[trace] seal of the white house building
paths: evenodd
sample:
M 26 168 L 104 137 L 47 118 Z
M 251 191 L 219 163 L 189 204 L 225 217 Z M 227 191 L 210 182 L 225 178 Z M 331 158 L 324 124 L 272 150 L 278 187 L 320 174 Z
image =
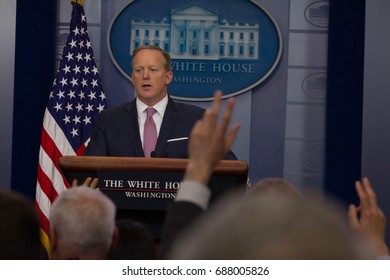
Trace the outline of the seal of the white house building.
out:
M 156 45 L 171 54 L 174 77 L 168 89 L 169 94 L 175 99 L 197 101 L 212 100 L 214 91 L 218 89 L 223 91 L 225 98 L 247 92 L 267 79 L 276 67 L 280 59 L 282 50 L 282 41 L 279 28 L 272 16 L 258 4 L 252 1 L 235 0 L 215 1 L 200 0 L 196 1 L 138 0 L 132 1 L 121 10 L 112 21 L 108 32 L 107 41 L 111 59 L 121 73 L 131 80 L 131 66 L 133 50 L 142 45 Z

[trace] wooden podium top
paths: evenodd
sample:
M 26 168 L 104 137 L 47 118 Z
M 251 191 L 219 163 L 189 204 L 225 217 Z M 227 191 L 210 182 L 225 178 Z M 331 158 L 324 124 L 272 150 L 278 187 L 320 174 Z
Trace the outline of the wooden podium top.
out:
M 91 172 L 101 169 L 108 170 L 135 170 L 154 171 L 156 170 L 170 172 L 184 172 L 188 162 L 188 159 L 163 158 L 119 157 L 91 156 L 64 156 L 59 159 L 59 166 L 61 170 L 66 171 Z M 221 160 L 215 168 L 213 173 L 214 175 L 231 176 L 247 176 L 248 172 L 248 165 L 245 161 L 235 160 Z

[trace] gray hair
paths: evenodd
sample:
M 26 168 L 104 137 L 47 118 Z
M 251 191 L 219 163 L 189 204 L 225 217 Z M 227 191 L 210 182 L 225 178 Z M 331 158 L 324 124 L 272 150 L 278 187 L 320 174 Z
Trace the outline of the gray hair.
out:
M 108 251 L 112 241 L 112 238 L 115 227 L 115 223 L 116 207 L 112 201 L 100 191 L 87 187 L 82 186 L 68 189 L 59 195 L 52 205 L 50 215 L 50 226 L 57 234 L 58 240 L 68 245 L 76 246 L 81 250 L 87 252 L 91 250 L 100 249 Z

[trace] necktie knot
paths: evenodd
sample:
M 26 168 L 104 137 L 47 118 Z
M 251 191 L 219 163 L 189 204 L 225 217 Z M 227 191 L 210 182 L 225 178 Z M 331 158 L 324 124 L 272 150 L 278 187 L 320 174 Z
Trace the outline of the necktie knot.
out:
M 147 114 L 147 117 L 148 119 L 152 117 L 156 110 L 152 107 L 148 107 L 146 110 Z

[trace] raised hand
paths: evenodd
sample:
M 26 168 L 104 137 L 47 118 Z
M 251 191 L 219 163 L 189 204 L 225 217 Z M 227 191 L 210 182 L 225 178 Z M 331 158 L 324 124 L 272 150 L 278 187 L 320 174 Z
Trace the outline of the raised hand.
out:
M 222 95 L 221 91 L 217 91 L 211 108 L 210 108 L 204 113 L 203 118 L 196 123 L 191 132 L 189 143 L 189 163 L 185 177 L 185 179 L 199 181 L 207 185 L 209 178 L 212 173 L 215 166 L 228 152 L 232 145 L 237 135 L 240 126 L 236 123 L 228 132 L 228 126 L 231 119 L 234 107 L 234 101 L 231 97 L 227 102 L 227 106 L 219 124 L 218 119 L 221 113 L 220 111 Z
M 378 205 L 376 195 L 368 179 L 367 178 L 363 178 L 362 182 L 356 180 L 355 186 L 360 202 L 358 207 L 352 204 L 349 207 L 348 215 L 349 223 L 352 229 L 358 232 L 367 238 L 369 242 L 373 245 L 376 252 L 379 256 L 389 255 L 389 251 L 385 241 L 386 217 Z
M 99 179 L 97 178 L 88 177 L 84 182 L 82 185 L 82 186 L 87 187 L 91 187 L 92 189 L 96 189 L 98 184 Z M 72 182 L 72 187 L 74 187 L 81 186 L 78 183 L 77 179 L 74 179 Z

